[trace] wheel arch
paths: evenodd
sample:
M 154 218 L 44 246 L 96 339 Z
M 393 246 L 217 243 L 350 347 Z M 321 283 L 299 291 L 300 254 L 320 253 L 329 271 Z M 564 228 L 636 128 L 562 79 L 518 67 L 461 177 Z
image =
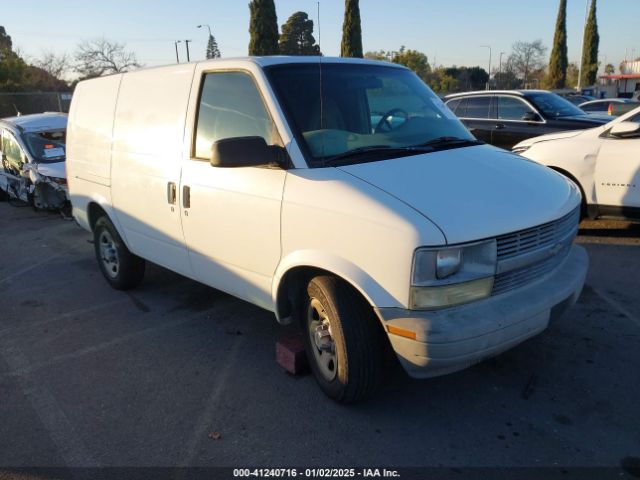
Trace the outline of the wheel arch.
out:
M 593 204 L 588 203 L 584 188 L 580 181 L 572 174 L 568 171 L 560 167 L 552 165 L 548 165 L 549 168 L 566 177 L 575 183 L 579 190 L 581 195 L 581 219 L 586 217 L 592 219 L 598 216 L 597 210 L 597 206 Z
M 363 269 L 345 259 L 334 256 L 329 256 L 322 252 L 297 252 L 281 262 L 274 276 L 272 287 L 272 297 L 276 318 L 279 323 L 285 324 L 290 323 L 302 293 L 309 281 L 313 276 L 325 274 L 335 276 L 343 280 L 364 298 L 367 303 L 373 307 L 382 306 L 401 306 L 399 301 L 393 297 Z

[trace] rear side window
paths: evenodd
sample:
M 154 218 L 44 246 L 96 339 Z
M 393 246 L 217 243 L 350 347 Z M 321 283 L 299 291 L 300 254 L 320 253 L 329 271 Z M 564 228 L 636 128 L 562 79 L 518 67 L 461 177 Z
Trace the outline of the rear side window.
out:
M 457 108 L 461 101 L 461 99 L 454 99 L 447 102 L 446 105 L 451 111 L 455 112 Z
M 506 120 L 521 120 L 526 113 L 532 110 L 522 101 L 516 98 L 500 96 L 497 99 L 498 118 Z
M 280 138 L 254 81 L 248 74 L 241 72 L 208 73 L 205 78 L 201 93 L 196 129 L 195 150 L 195 157 L 201 159 L 210 159 L 213 142 L 223 139 L 250 136 L 258 136 L 263 138 L 268 145 L 281 144 Z
M 483 96 L 481 97 L 469 98 L 468 101 L 465 116 L 467 118 L 487 119 L 489 116 L 491 97 L 487 96 Z
M 595 104 L 585 105 L 581 107 L 580 108 L 585 111 L 590 112 L 604 112 L 608 110 L 609 104 L 610 103 L 601 102 Z

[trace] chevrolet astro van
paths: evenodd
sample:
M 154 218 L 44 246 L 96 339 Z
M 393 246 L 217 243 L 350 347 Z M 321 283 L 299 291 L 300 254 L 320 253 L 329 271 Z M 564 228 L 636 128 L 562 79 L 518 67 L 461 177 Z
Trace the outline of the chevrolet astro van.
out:
M 539 333 L 579 297 L 589 264 L 585 250 L 573 244 L 578 228 L 581 196 L 573 182 L 547 168 L 476 140 L 447 107 L 413 72 L 399 65 L 365 60 L 299 57 L 222 59 L 142 70 L 84 81 L 76 87 L 68 120 L 67 173 L 74 216 L 80 225 L 93 233 L 97 262 L 108 283 L 116 289 L 130 289 L 142 282 L 147 260 L 274 312 L 279 323 L 300 322 L 311 368 L 323 392 L 345 404 L 369 397 L 380 384 L 389 347 L 411 377 L 425 378 L 457 371 L 502 352 Z

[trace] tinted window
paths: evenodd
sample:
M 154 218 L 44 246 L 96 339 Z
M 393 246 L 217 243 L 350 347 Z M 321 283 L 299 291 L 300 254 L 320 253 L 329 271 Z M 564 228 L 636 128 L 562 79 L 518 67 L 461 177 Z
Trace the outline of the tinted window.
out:
M 582 110 L 565 99 L 553 93 L 536 93 L 532 94 L 527 94 L 526 97 L 533 105 L 547 117 L 554 118 L 568 116 L 585 115 L 584 111 Z
M 456 111 L 456 109 L 460 103 L 461 101 L 461 99 L 454 99 L 447 102 L 446 103 L 447 107 L 454 112 Z
M 470 118 L 489 118 L 489 112 L 491 97 L 487 96 L 482 96 L 484 97 L 469 98 L 465 115 L 465 117 Z
M 599 103 L 587 105 L 584 105 L 580 107 L 583 110 L 589 112 L 604 112 L 608 110 L 609 104 L 608 102 L 599 102 Z
M 511 97 L 497 96 L 498 117 L 499 119 L 512 120 L 521 120 L 526 113 L 532 111 L 531 108 L 522 101 L 516 98 Z
M 456 107 L 455 114 L 459 117 L 465 117 L 466 113 L 467 104 L 468 104 L 468 98 L 464 98 L 460 100 L 460 104 Z
M 251 77 L 247 74 L 239 72 L 227 72 L 223 73 L 211 73 L 206 75 L 201 95 L 196 129 L 195 158 L 210 159 L 212 143 L 222 139 L 249 136 L 258 136 L 264 138 L 268 145 L 281 144 L 280 138 L 264 104 L 260 94 Z

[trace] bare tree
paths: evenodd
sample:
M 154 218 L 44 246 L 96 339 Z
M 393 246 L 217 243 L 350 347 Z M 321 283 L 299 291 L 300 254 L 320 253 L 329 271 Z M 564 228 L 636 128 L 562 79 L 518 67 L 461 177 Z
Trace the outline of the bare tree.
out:
M 511 70 L 519 77 L 523 79 L 523 83 L 526 85 L 528 81 L 530 73 L 542 69 L 546 64 L 545 54 L 548 48 L 543 45 L 541 40 L 536 40 L 532 42 L 525 42 L 519 41 L 514 43 L 512 47 L 512 52 L 508 58 L 507 63 L 507 70 Z
M 33 60 L 31 63 L 35 66 L 40 68 L 56 78 L 62 80 L 70 66 L 70 60 L 68 54 L 63 54 L 59 55 L 51 51 L 43 51 L 40 57 Z
M 134 53 L 125 50 L 125 45 L 116 42 L 112 42 L 102 38 L 103 39 L 85 40 L 78 44 L 74 57 L 75 62 L 74 69 L 83 78 L 92 78 L 108 74 L 125 72 L 132 69 L 138 68 L 141 66 L 138 62 Z

